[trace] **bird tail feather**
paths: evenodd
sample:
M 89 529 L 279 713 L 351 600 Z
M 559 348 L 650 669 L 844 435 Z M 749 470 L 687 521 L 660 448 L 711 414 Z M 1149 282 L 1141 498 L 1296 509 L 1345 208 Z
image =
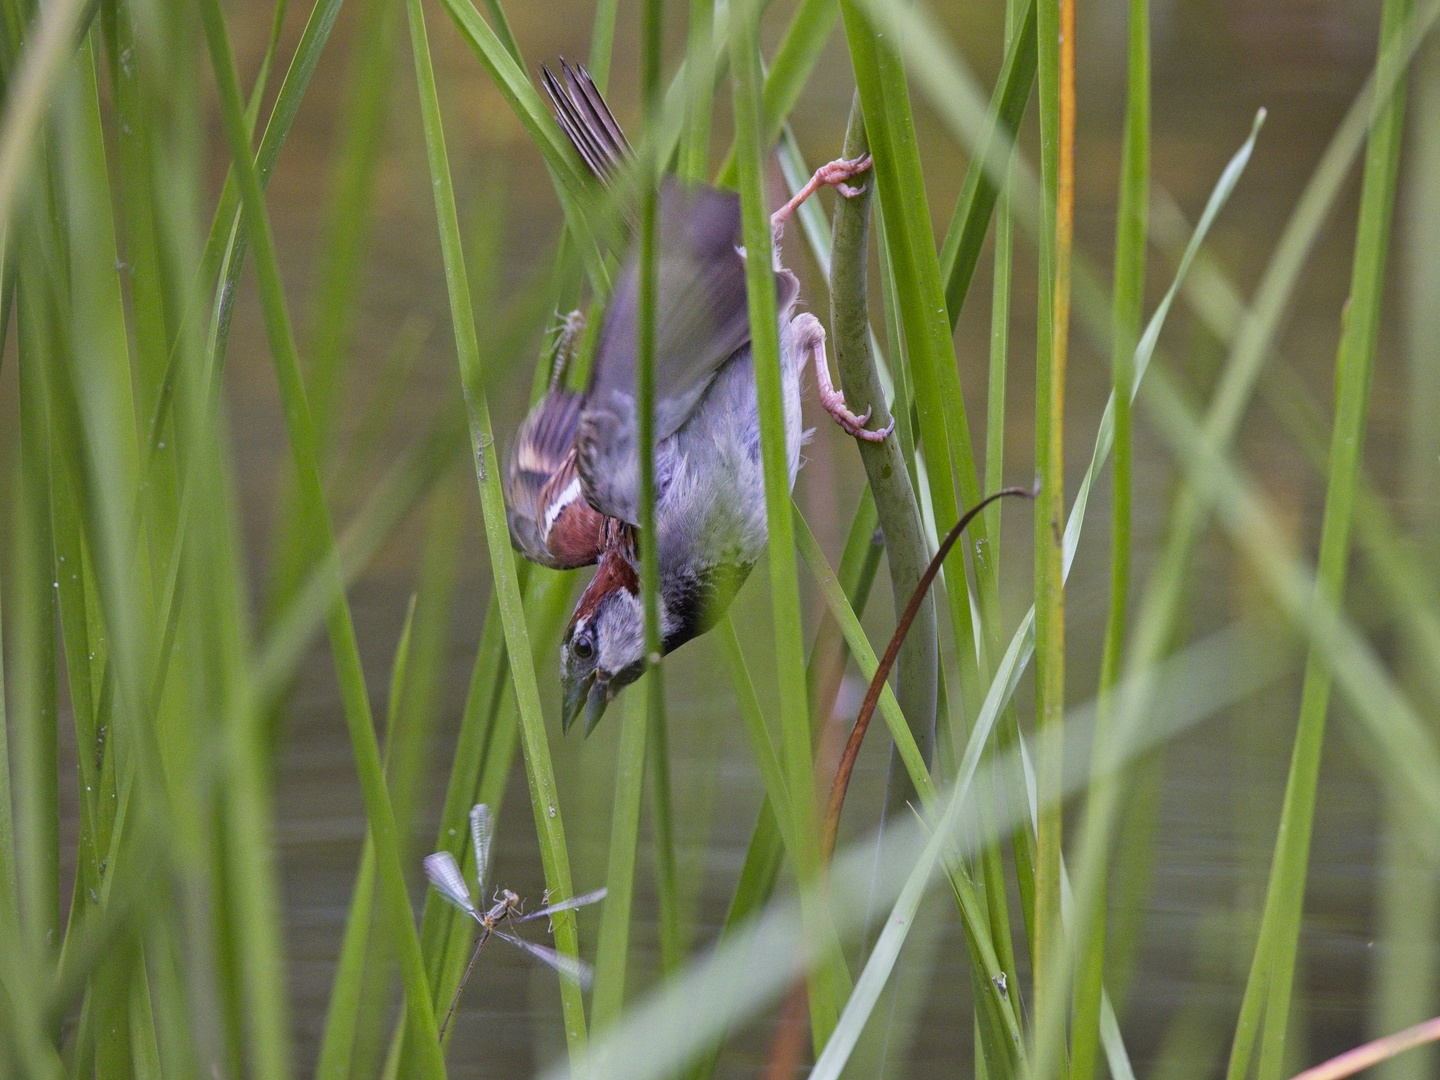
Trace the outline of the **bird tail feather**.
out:
M 632 153 L 630 145 L 609 107 L 583 65 L 571 65 L 561 58 L 561 74 L 559 78 L 547 67 L 542 67 L 542 84 L 552 103 L 558 123 L 596 177 L 608 182 L 625 166 Z

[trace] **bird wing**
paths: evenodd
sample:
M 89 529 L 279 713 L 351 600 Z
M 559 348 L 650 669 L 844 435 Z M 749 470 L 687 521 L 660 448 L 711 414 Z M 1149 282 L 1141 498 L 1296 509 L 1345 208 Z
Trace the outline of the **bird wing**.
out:
M 701 185 L 685 185 L 672 177 L 664 180 L 660 194 L 657 281 L 655 380 L 655 432 L 657 442 L 668 438 L 686 422 L 722 365 L 750 342 L 750 333 L 738 195 Z M 604 316 L 590 386 L 577 434 L 578 467 L 588 501 L 604 514 L 637 524 L 638 482 L 636 396 L 639 289 L 638 249 L 633 244 Z M 796 285 L 793 275 L 782 271 L 776 276 L 778 297 L 782 308 L 794 300 Z
M 606 519 L 584 499 L 577 470 L 575 440 L 584 397 L 559 388 L 553 389 L 533 407 L 518 431 L 508 459 L 505 488 L 508 524 L 513 545 L 530 560 L 556 569 L 567 569 L 596 563 L 604 547 L 608 529 Z
M 687 185 L 670 176 L 662 182 L 659 200 L 655 391 L 656 442 L 669 437 L 686 422 L 720 367 L 750 340 L 739 196 L 701 184 Z M 638 469 L 635 401 L 639 275 L 638 244 L 632 244 L 609 302 L 601 330 L 591 380 L 575 441 L 578 471 L 586 501 L 602 514 L 638 525 Z M 612 180 L 631 156 L 631 148 L 610 109 L 583 67 L 561 63 L 561 78 L 545 68 L 541 77 L 560 125 L 594 174 L 603 181 Z M 794 301 L 799 282 L 787 271 L 776 271 L 777 292 L 782 310 Z

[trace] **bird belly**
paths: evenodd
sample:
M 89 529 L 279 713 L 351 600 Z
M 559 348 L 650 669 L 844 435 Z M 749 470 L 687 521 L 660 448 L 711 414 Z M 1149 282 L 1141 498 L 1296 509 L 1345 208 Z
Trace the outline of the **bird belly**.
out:
M 662 573 L 688 568 L 702 574 L 724 567 L 726 577 L 738 577 L 735 589 L 762 554 L 767 540 L 764 470 L 752 358 L 748 347 L 727 360 L 689 421 L 658 449 L 657 471 L 662 495 L 656 509 Z M 782 391 L 789 482 L 792 487 L 799 467 L 802 441 L 800 375 L 805 359 L 789 331 L 790 318 L 787 310 L 780 326 Z

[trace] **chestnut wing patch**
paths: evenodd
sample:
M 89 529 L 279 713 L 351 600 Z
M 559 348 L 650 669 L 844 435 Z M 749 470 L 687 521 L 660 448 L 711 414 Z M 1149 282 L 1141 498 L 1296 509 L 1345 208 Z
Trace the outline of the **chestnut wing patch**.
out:
M 576 465 L 576 454 L 573 446 L 565 460 L 542 490 L 538 504 L 540 536 L 556 568 L 570 568 L 588 565 L 597 561 L 605 548 L 612 521 L 594 509 L 585 499 Z
M 551 390 L 531 411 L 519 429 L 507 463 L 505 490 L 509 529 L 514 547 L 532 561 L 560 570 L 596 563 L 604 547 L 607 521 L 584 500 L 575 466 L 575 436 L 584 396 L 560 389 Z

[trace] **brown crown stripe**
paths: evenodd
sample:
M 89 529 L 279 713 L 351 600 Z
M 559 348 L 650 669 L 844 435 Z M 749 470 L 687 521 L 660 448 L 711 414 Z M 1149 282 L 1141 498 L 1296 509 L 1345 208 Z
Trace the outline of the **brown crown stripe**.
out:
M 638 595 L 640 588 L 639 578 L 628 555 L 628 544 L 621 542 L 609 546 L 601 559 L 595 575 L 583 593 L 571 618 L 571 626 L 581 619 L 591 617 L 604 597 L 617 589 L 623 589 L 632 595 Z

